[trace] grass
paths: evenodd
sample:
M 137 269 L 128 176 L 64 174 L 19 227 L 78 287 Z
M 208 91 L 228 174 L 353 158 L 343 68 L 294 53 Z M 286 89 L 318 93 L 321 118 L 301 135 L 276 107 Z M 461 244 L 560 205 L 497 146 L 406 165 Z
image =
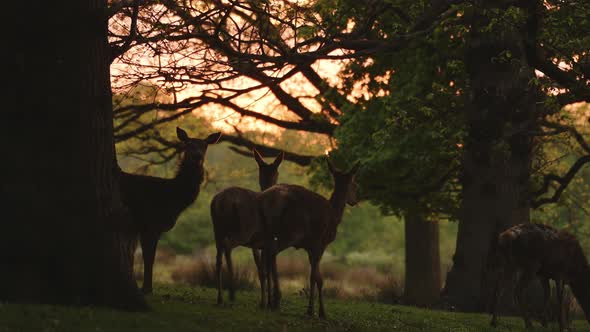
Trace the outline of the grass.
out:
M 158 284 L 155 289 L 155 294 L 147 298 L 153 311 L 141 313 L 132 313 L 115 311 L 103 308 L 77 308 L 41 305 L 0 304 L 0 332 L 33 331 L 220 331 L 433 331 L 524 331 L 522 319 L 513 317 L 501 317 L 499 328 L 493 329 L 488 326 L 490 316 L 482 314 L 470 314 L 428 310 L 404 306 L 382 304 L 364 301 L 327 299 L 326 304 L 327 320 L 305 316 L 306 298 L 294 293 L 286 293 L 280 312 L 263 311 L 258 308 L 258 291 L 242 291 L 237 293 L 237 302 L 222 306 L 216 306 L 216 290 L 208 288 L 194 288 L 185 286 Z M 584 321 L 574 321 L 574 331 L 590 331 L 588 324 Z M 557 331 L 554 323 L 549 329 L 540 328 L 537 323 L 532 331 Z
M 381 269 L 367 264 L 350 264 L 328 256 L 321 266 L 321 270 L 325 282 L 324 293 L 326 297 L 348 300 L 352 299 L 356 300 L 379 301 L 390 303 L 399 302 L 403 289 L 403 285 L 399 278 L 399 273 L 392 272 L 390 266 L 383 265 Z M 190 256 L 176 255 L 170 250 L 157 251 L 154 273 L 154 280 L 160 283 L 173 284 L 182 284 L 194 287 L 216 287 L 215 260 L 213 254 L 209 251 L 204 250 Z M 278 257 L 278 269 L 281 273 L 282 288 L 288 292 L 306 292 L 309 278 L 309 264 L 307 256 L 300 252 L 290 251 Z M 237 290 L 248 290 L 257 289 L 259 284 L 257 273 L 250 251 L 243 251 L 235 250 L 234 260 L 234 285 Z M 143 268 L 140 253 L 136 258 L 135 273 L 137 280 L 142 280 Z M 222 285 L 228 285 L 226 265 L 224 260 L 222 276 L 223 280 Z

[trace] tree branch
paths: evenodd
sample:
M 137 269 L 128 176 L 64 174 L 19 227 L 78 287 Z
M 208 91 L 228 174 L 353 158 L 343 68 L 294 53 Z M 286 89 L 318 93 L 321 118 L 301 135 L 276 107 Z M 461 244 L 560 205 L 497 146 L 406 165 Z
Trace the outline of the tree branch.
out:
M 224 135 L 221 137 L 221 141 L 225 141 L 238 146 L 246 147 L 248 150 L 240 149 L 236 147 L 230 147 L 231 150 L 239 154 L 250 156 L 252 155 L 251 148 L 255 148 L 264 156 L 276 156 L 281 152 L 285 152 L 285 159 L 295 163 L 301 166 L 308 166 L 311 162 L 313 158 L 316 158 L 316 156 L 304 155 L 298 154 L 259 144 L 255 143 L 248 139 L 243 136 L 238 132 L 236 136 Z
M 568 171 L 563 177 L 553 174 L 548 174 L 544 176 L 543 185 L 541 189 L 533 193 L 533 197 L 537 197 L 547 192 L 552 182 L 557 182 L 559 185 L 551 197 L 531 200 L 531 205 L 534 209 L 546 204 L 558 202 L 560 197 L 563 192 L 567 187 L 577 173 L 585 164 L 590 162 L 590 155 L 585 155 L 580 158 L 572 165 Z
M 130 27 L 129 34 L 121 46 L 113 46 L 111 49 L 111 57 L 110 61 L 111 63 L 117 58 L 126 52 L 130 48 L 131 44 L 135 39 L 137 35 L 137 25 L 139 10 L 140 0 L 133 0 L 132 10 L 133 10 Z
M 578 80 L 576 77 L 575 72 L 562 70 L 550 61 L 543 58 L 541 55 L 547 53 L 539 47 L 535 53 L 528 56 L 533 60 L 533 66 L 555 81 L 563 87 L 569 90 L 570 97 L 568 96 L 569 101 L 581 101 L 590 102 L 590 87 L 582 81 Z M 563 104 L 563 100 L 559 102 Z
M 569 132 L 574 138 L 582 149 L 588 154 L 590 154 L 590 145 L 586 141 L 582 134 L 578 132 L 576 128 L 572 126 L 569 126 L 543 120 L 540 124 L 549 128 L 556 129 L 557 133 L 565 132 Z

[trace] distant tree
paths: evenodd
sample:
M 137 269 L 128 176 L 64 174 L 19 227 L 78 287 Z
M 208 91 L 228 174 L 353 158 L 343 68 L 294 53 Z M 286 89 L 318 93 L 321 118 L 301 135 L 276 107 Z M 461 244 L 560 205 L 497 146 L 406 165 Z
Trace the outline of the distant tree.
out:
M 111 92 L 109 71 L 111 52 L 107 39 L 106 0 L 77 0 L 58 2 L 10 2 L 3 8 L 9 14 L 3 22 L 3 31 L 10 31 L 4 40 L 9 47 L 4 64 L 8 69 L 4 77 L 7 95 L 2 122 L 3 143 L 2 222 L 0 297 L 1 301 L 36 302 L 81 305 L 106 305 L 135 310 L 146 307 L 132 275 L 133 228 L 119 199 L 113 134 Z

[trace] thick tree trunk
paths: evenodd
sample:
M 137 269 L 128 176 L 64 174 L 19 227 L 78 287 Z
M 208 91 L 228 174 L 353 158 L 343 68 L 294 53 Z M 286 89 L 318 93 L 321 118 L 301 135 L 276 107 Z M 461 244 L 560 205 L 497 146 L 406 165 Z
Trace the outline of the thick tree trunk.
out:
M 408 211 L 405 216 L 405 253 L 406 257 L 404 299 L 404 303 L 418 306 L 427 307 L 435 305 L 439 299 L 441 287 L 440 255 L 439 246 L 439 226 L 437 221 L 431 221 L 427 220 L 417 211 Z
M 491 20 L 484 13 L 484 2 L 478 1 L 472 19 L 472 28 L 466 58 L 466 66 L 471 82 L 471 101 L 466 108 L 466 117 L 468 124 L 468 134 L 463 155 L 462 196 L 460 223 L 452 269 L 448 274 L 444 292 L 445 299 L 457 309 L 471 311 L 483 310 L 487 302 L 488 288 L 486 263 L 490 254 L 490 246 L 499 232 L 511 225 L 529 221 L 528 183 L 530 175 L 532 140 L 526 133 L 535 128 L 534 116 L 538 92 L 529 84 L 535 73 L 527 64 L 522 42 L 530 37 L 523 33 L 525 29 L 501 27 L 503 32 L 486 30 Z
M 464 177 L 470 177 L 463 180 L 463 198 L 461 208 L 462 213 L 457 236 L 457 245 L 453 260 L 452 270 L 448 274 L 445 289 L 445 295 L 447 299 L 455 308 L 468 311 L 481 311 L 485 309 L 491 290 L 491 282 L 488 278 L 488 272 L 487 263 L 491 254 L 490 249 L 499 232 L 515 224 L 529 222 L 529 207 L 527 203 L 527 194 L 528 186 L 518 179 L 527 175 L 529 163 L 526 159 L 510 163 L 486 167 L 473 162 L 470 151 L 465 151 L 464 168 Z
M 531 38 L 524 26 L 503 26 L 499 24 L 490 30 L 490 18 L 485 15 L 494 11 L 486 11 L 494 2 L 476 1 L 471 19 L 472 24 L 465 61 L 470 80 L 471 90 L 470 102 L 465 109 L 468 131 L 464 148 L 461 180 L 462 186 L 462 198 L 456 250 L 443 294 L 449 304 L 459 310 L 478 311 L 485 309 L 489 289 L 487 279 L 487 263 L 491 245 L 500 231 L 514 224 L 529 222 L 529 183 L 533 142 L 528 133 L 536 128 L 535 116 L 539 113 L 536 109 L 539 92 L 530 83 L 534 77 L 534 70 L 527 64 L 523 41 Z
M 107 41 L 107 19 L 105 15 L 106 0 L 73 0 L 61 2 L 15 3 L 2 31 L 8 31 L 6 44 L 11 46 L 6 66 L 11 69 L 5 78 L 9 84 L 10 102 L 4 113 L 3 132 L 11 144 L 6 144 L 3 174 L 10 174 L 1 183 L 4 200 L 3 239 L 1 249 L 0 300 L 73 304 L 100 304 L 136 309 L 146 306 L 132 277 L 132 251 L 135 239 L 134 232 L 118 198 L 116 163 L 114 150 L 109 66 L 110 50 Z

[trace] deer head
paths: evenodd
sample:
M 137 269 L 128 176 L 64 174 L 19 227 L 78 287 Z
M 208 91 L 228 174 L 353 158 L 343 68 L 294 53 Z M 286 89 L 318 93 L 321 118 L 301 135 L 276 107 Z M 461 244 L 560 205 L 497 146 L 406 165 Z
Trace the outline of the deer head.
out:
M 183 144 L 182 150 L 185 154 L 186 159 L 199 165 L 203 164 L 206 151 L 207 151 L 208 145 L 218 143 L 221 136 L 221 131 L 210 135 L 204 139 L 198 139 L 189 137 L 187 133 L 182 128 L 176 127 L 177 136 Z
M 339 187 L 338 189 L 346 192 L 345 200 L 348 205 L 352 206 L 356 205 L 360 201 L 357 195 L 358 187 L 355 181 L 355 176 L 357 172 L 360 167 L 360 163 L 358 162 L 347 172 L 343 172 L 335 168 L 329 158 L 330 157 L 326 157 L 326 161 L 330 172 L 334 179 L 335 187 L 335 191 L 337 190 L 336 188 Z
M 272 163 L 268 164 L 264 161 L 258 151 L 254 147 L 253 150 L 254 157 L 259 167 L 259 181 L 260 189 L 264 190 L 272 186 L 277 183 L 279 173 L 278 168 L 281 163 L 284 159 L 284 152 L 281 152 Z

